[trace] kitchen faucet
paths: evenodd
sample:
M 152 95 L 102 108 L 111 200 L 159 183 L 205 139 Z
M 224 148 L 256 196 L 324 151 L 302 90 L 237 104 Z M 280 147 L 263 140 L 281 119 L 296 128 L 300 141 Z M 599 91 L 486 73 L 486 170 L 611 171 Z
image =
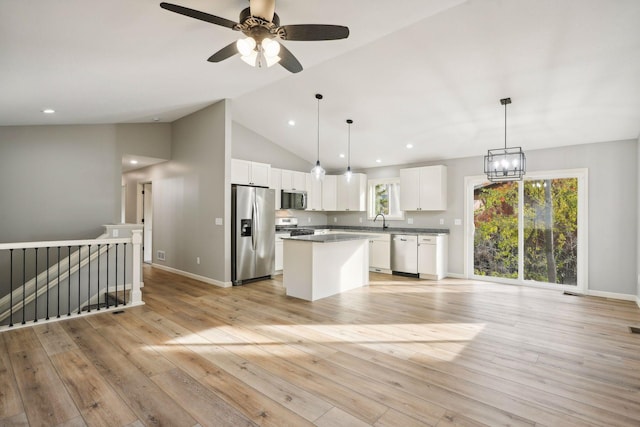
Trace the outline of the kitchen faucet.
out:
M 389 227 L 386 224 L 385 216 L 381 213 L 377 214 L 373 221 L 374 223 L 378 217 L 378 216 L 382 216 L 383 220 L 383 229 L 385 229 Z

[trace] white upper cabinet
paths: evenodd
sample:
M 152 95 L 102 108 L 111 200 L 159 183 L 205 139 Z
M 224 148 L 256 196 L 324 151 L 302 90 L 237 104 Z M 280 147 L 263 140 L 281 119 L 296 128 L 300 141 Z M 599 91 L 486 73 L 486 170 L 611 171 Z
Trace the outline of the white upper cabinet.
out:
M 337 176 L 337 205 L 336 210 L 341 211 L 366 211 L 366 193 L 367 177 L 365 174 L 353 173 L 350 181 L 348 181 L 344 175 Z
M 306 180 L 307 202 L 307 210 L 322 210 L 322 181 L 317 180 L 310 174 L 306 174 Z
M 270 172 L 271 166 L 267 164 L 236 159 L 231 159 L 231 183 L 235 184 L 254 185 L 258 186 L 269 187 L 270 181 Z
M 281 209 L 281 191 L 282 187 L 281 180 L 282 170 L 277 168 L 271 168 L 270 173 L 270 181 L 269 188 L 274 189 L 275 191 L 275 210 Z
M 447 167 L 442 165 L 402 169 L 400 169 L 400 207 L 403 211 L 440 210 L 447 210 Z
M 337 210 L 337 194 L 336 196 L 337 188 L 338 176 L 332 175 L 326 175 L 322 181 L 322 210 L 329 211 L 333 211 Z
M 308 190 L 306 183 L 306 173 L 297 171 L 287 170 L 283 169 L 281 177 L 283 190 L 292 190 L 303 191 Z

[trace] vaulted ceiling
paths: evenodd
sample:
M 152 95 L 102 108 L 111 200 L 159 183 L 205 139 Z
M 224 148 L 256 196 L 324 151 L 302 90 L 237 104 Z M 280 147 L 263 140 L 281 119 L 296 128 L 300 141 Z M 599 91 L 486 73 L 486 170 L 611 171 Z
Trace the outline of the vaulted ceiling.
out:
M 234 120 L 311 162 L 315 162 L 317 130 L 316 92 L 325 95 L 320 105 L 320 158 L 325 167 L 337 169 L 346 165 L 347 131 L 346 119 L 352 118 L 352 167 L 359 168 L 479 155 L 504 144 L 504 110 L 498 99 L 511 96 L 513 102 L 508 108 L 508 144 L 530 149 L 638 138 L 640 126 L 640 0 L 276 0 L 276 10 L 283 24 L 336 24 L 350 27 L 349 39 L 323 42 L 283 42 L 306 69 L 294 75 L 279 66 L 255 70 L 236 57 L 217 64 L 205 61 L 212 53 L 237 39 L 240 33 L 161 9 L 157 0 L 7 0 L 0 2 L 0 125 L 169 122 L 226 97 L 232 100 Z M 172 0 L 178 4 L 236 21 L 247 0 Z M 43 108 L 55 108 L 55 115 L 42 114 Z

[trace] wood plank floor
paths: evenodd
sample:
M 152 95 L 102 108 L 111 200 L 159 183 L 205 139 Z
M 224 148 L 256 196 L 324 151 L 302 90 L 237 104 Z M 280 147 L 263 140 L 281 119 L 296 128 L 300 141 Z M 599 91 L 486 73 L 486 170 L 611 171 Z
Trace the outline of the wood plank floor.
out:
M 145 266 L 144 305 L 118 314 L 106 313 L 6 332 L 0 335 L 0 426 L 311 426 L 599 426 L 640 426 L 640 336 L 629 333 L 628 326 L 640 326 L 640 309 L 633 303 L 599 298 L 567 296 L 560 292 L 460 280 L 422 281 L 372 273 L 370 286 L 311 303 L 285 297 L 281 278 L 223 289 Z

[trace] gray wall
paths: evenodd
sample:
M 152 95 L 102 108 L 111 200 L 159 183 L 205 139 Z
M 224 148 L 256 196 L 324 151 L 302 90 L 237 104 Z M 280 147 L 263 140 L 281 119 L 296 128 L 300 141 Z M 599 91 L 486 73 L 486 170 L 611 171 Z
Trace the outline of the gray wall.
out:
M 143 124 L 120 124 L 116 125 L 116 135 L 121 156 L 125 154 L 156 158 L 168 160 L 171 158 L 171 124 L 167 123 L 147 123 Z
M 637 246 L 640 240 L 638 236 L 638 194 L 640 186 L 637 175 L 638 161 L 638 141 L 629 140 L 532 151 L 526 151 L 528 170 L 536 171 L 589 168 L 589 206 L 588 211 L 589 235 L 589 289 L 631 295 L 640 294 L 636 285 L 638 270 Z M 405 221 L 392 221 L 390 227 L 446 227 L 450 229 L 449 246 L 449 272 L 462 275 L 464 271 L 464 227 L 454 225 L 454 218 L 464 219 L 464 176 L 482 175 L 482 157 L 476 157 L 410 165 L 415 166 L 445 163 L 448 167 L 448 208 L 446 212 L 413 212 L 405 214 Z M 333 217 L 337 217 L 339 225 L 359 225 L 359 218 L 363 218 L 363 225 L 377 225 L 366 220 L 366 213 L 330 213 L 328 223 L 333 224 Z M 399 176 L 400 166 L 370 169 L 365 171 L 370 179 Z M 406 224 L 409 217 L 414 219 L 413 225 Z M 444 219 L 444 226 L 439 223 L 440 218 Z
M 637 225 L 638 229 L 637 238 L 637 246 L 636 244 L 637 256 L 636 264 L 637 270 L 637 303 L 640 307 L 640 136 L 637 143 L 637 162 L 636 166 L 637 180 L 637 218 Z
M 103 224 L 111 223 L 119 219 L 121 162 L 119 156 L 115 125 L 88 125 L 84 126 L 40 126 L 0 127 L 0 183 L 0 242 L 36 241 L 93 238 L 103 233 Z
M 221 282 L 230 282 L 230 230 L 229 226 L 230 210 L 230 182 L 229 178 L 231 151 L 231 123 L 229 101 L 225 100 L 176 121 L 172 123 L 172 159 L 168 162 L 124 174 L 127 191 L 127 200 L 131 199 L 138 182 L 151 182 L 153 190 L 153 263 L 192 273 Z M 158 260 L 157 255 L 158 250 L 166 252 L 166 261 Z M 127 218 L 135 209 L 135 204 L 127 203 Z M 215 226 L 215 218 L 223 218 L 223 225 Z M 195 260 L 198 256 L 201 261 L 199 265 Z
M 270 164 L 272 167 L 306 172 L 310 171 L 313 165 L 310 163 L 260 135 L 233 121 L 232 152 L 232 158 L 265 163 Z

